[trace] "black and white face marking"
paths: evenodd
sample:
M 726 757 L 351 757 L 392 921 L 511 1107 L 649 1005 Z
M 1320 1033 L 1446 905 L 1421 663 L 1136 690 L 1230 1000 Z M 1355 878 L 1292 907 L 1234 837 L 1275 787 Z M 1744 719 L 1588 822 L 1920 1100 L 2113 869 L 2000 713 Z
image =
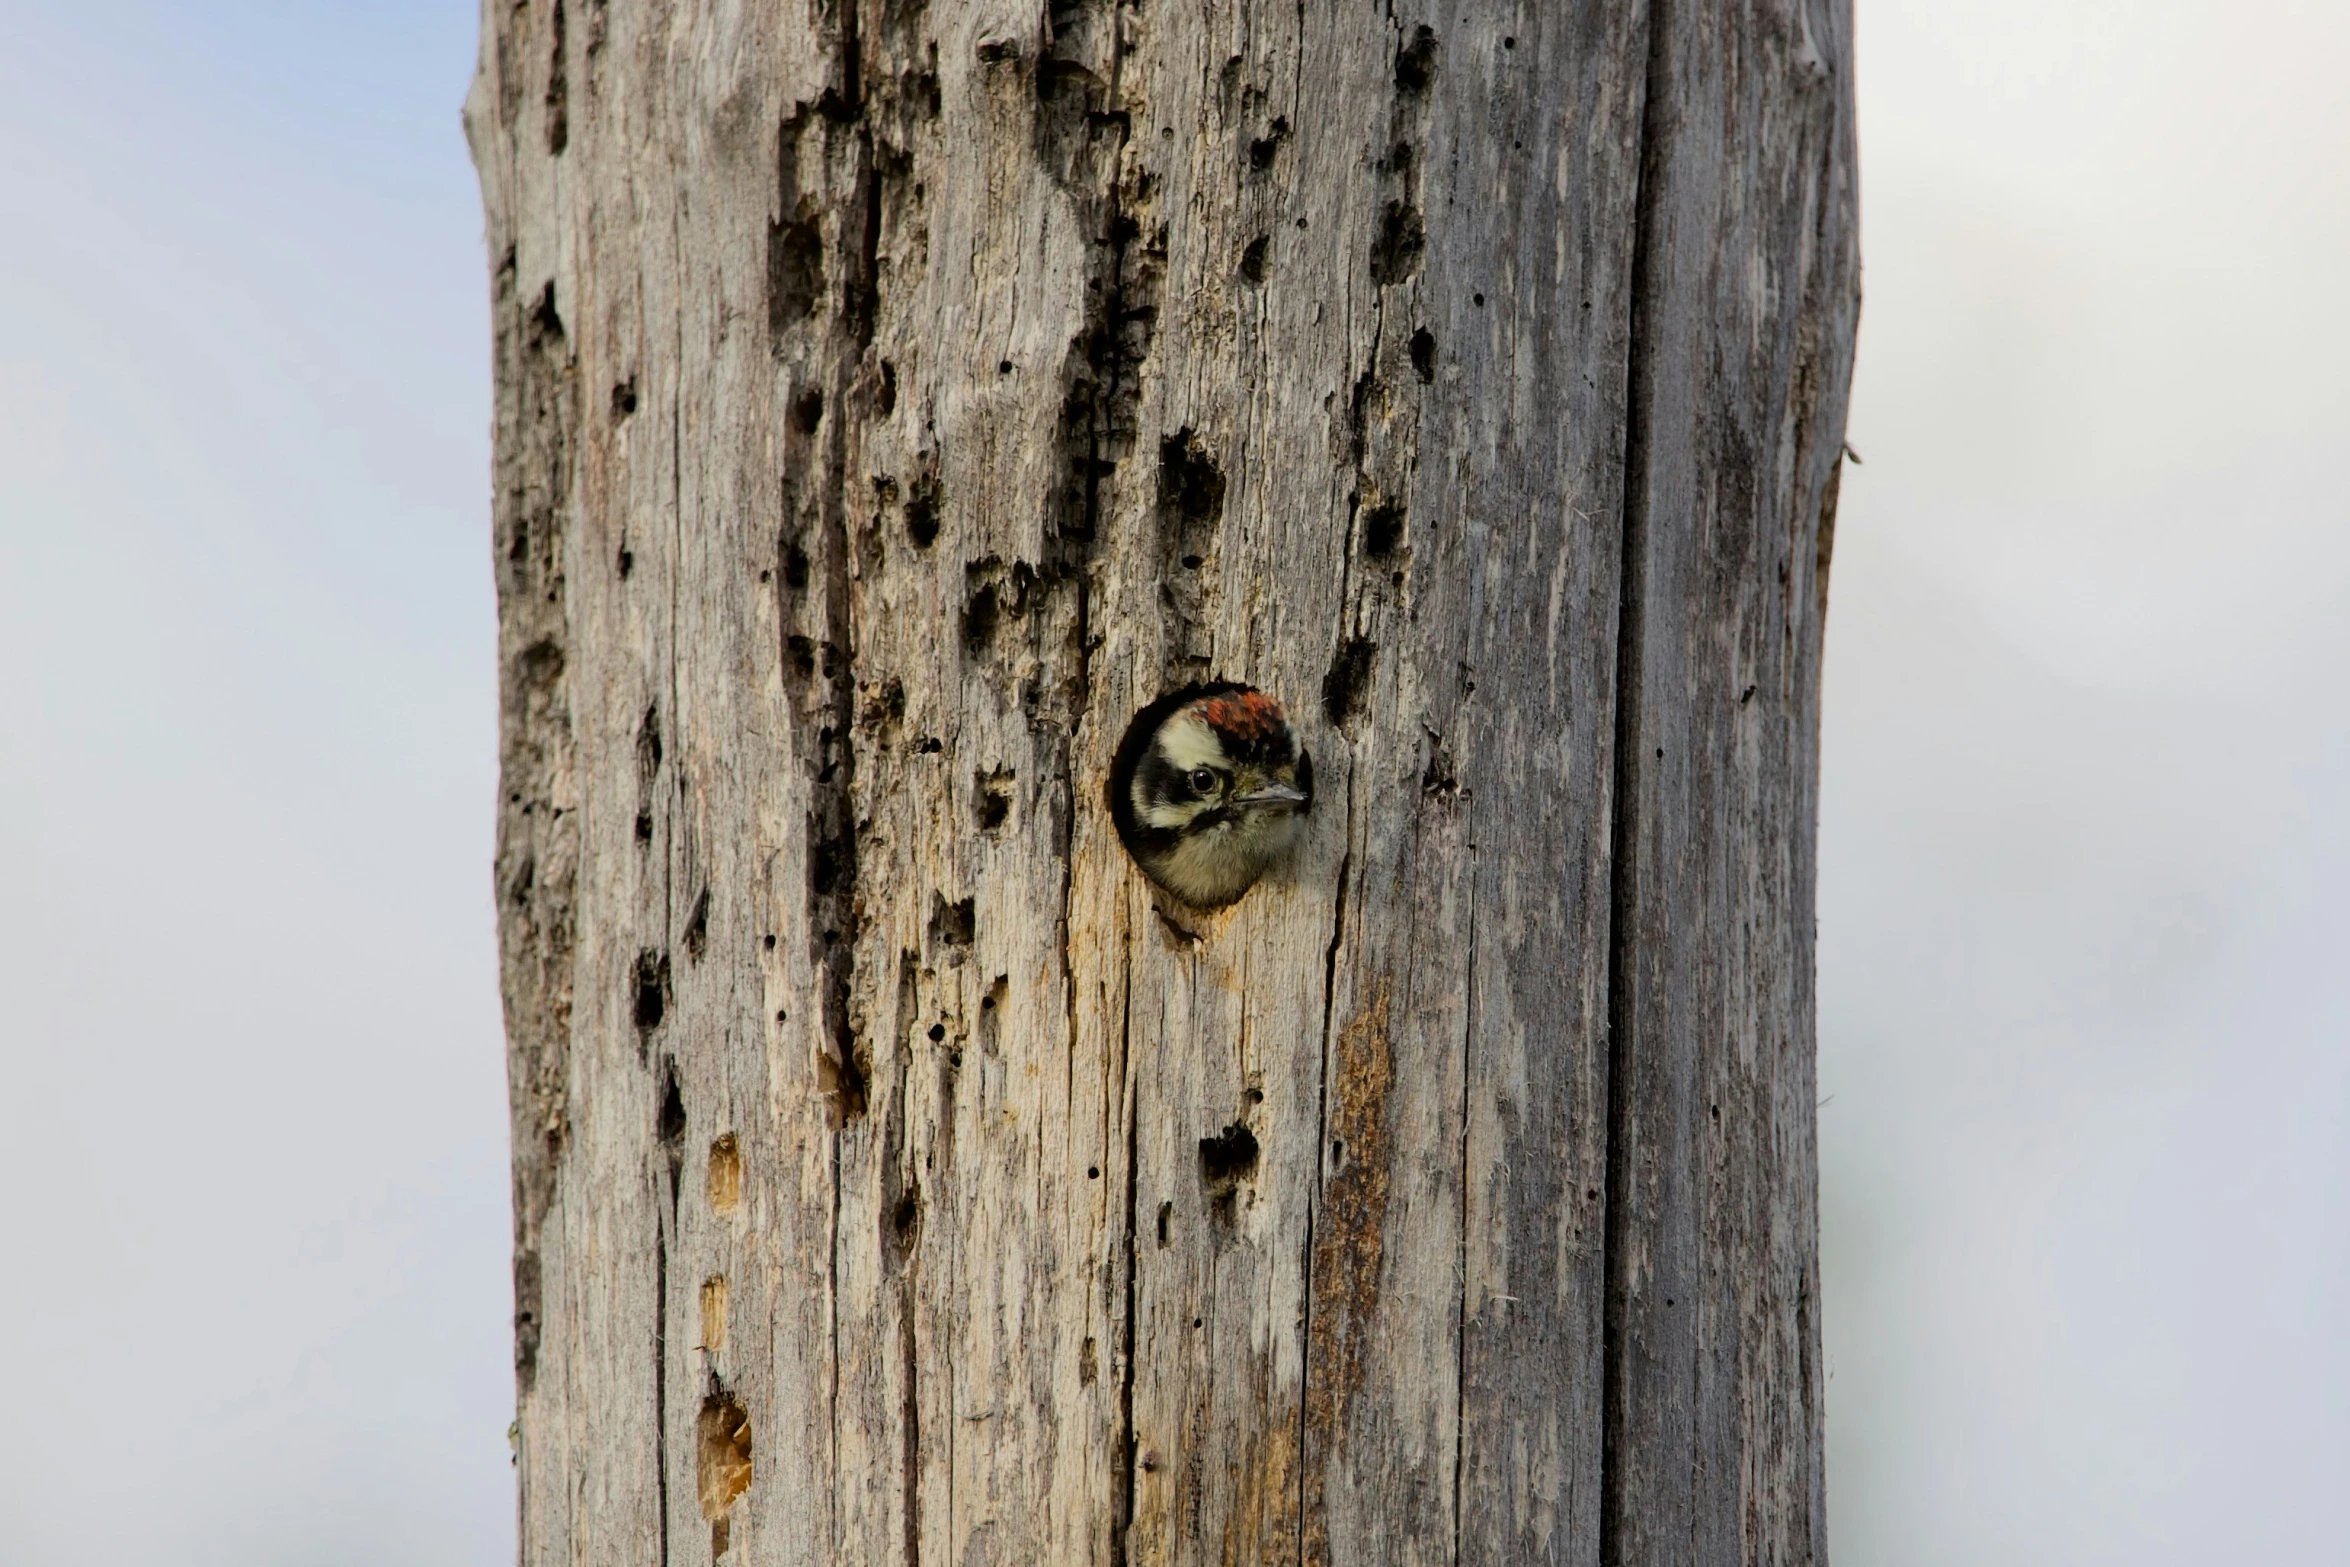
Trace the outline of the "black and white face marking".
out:
M 1194 907 L 1219 908 L 1236 900 L 1301 840 L 1312 801 L 1312 766 L 1277 703 L 1245 686 L 1215 685 L 1184 689 L 1147 707 L 1130 728 L 1113 769 L 1111 808 L 1122 839 L 1140 867 L 1163 888 Z

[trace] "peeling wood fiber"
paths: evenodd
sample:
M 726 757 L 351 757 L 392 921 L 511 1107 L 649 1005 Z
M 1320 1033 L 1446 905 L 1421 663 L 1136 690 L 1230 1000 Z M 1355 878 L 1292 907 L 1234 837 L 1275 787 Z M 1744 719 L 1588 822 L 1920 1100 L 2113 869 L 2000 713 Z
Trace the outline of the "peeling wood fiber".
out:
M 515 1284 L 524 1563 L 1823 1563 L 1812 1081 L 1812 915 L 1820 631 L 1857 297 L 1848 6 L 1838 0 L 1354 7 L 1003 0 L 495 0 L 466 117 L 487 205 L 493 285 L 503 778 L 496 868 L 514 1132 Z M 1272 691 L 1301 723 L 1320 781 L 1312 833 L 1290 870 L 1204 922 L 1164 920 L 1102 809 L 1103 774 L 1129 715 L 1170 685 L 1212 674 Z

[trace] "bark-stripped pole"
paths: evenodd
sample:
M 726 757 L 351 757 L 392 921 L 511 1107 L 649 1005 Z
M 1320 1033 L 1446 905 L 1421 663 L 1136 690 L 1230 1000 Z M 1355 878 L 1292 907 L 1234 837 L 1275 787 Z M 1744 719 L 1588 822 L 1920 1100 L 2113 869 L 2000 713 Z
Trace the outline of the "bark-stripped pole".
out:
M 495 292 L 503 768 L 497 884 L 513 1089 L 522 1556 L 525 1562 L 1790 1563 L 1823 1561 L 1813 1139 L 1812 918 L 1820 636 L 1858 283 L 1846 0 L 1620 1 L 1473 9 L 1117 0 L 493 0 L 468 122 L 485 192 Z M 1193 935 L 1162 921 L 1102 809 L 1103 772 L 1129 715 L 1167 687 L 1212 672 L 1262 686 L 1300 717 L 1321 787 L 1295 866 Z

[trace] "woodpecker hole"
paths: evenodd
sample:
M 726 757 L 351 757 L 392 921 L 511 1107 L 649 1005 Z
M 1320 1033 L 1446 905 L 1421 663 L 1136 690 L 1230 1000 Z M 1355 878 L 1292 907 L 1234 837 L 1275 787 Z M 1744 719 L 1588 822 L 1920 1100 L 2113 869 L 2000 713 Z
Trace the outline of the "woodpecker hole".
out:
M 686 1115 L 674 1058 L 665 1058 L 662 1069 L 662 1088 L 656 1123 L 657 1138 L 665 1145 L 673 1145 L 681 1139 L 686 1127 Z
M 962 620 L 962 639 L 966 654 L 975 658 L 985 652 L 991 643 L 1002 616 L 1002 605 L 996 585 L 990 582 L 980 587 L 967 601 Z
M 646 949 L 639 954 L 634 973 L 633 1021 L 640 1032 L 650 1033 L 663 1023 L 669 998 L 670 964 L 666 954 L 654 949 Z
M 735 1502 L 748 1488 L 753 1477 L 752 1438 L 748 1415 L 730 1394 L 721 1392 L 710 1395 L 703 1404 L 698 1420 L 698 1487 L 700 1506 L 705 1519 L 715 1525 L 722 1523 Z
M 1368 638 L 1351 637 L 1341 644 L 1323 683 L 1324 710 L 1329 721 L 1336 725 L 1348 725 L 1359 713 L 1371 679 L 1376 647 Z
M 1265 276 L 1269 240 L 1267 236 L 1260 235 L 1249 242 L 1243 250 L 1238 266 L 1239 275 L 1248 283 L 1261 285 Z
M 1286 118 L 1277 117 L 1270 123 L 1266 136 L 1252 139 L 1248 151 L 1248 161 L 1252 170 L 1261 173 L 1271 169 L 1281 145 L 1288 137 L 1290 128 Z
M 722 1351 L 726 1342 L 728 1287 L 723 1275 L 712 1275 L 704 1281 L 700 1291 L 701 1325 L 701 1347 L 707 1354 Z
M 1012 806 L 1012 786 L 1016 775 L 1010 768 L 999 766 L 975 775 L 977 819 L 982 832 L 994 832 L 1001 829 L 1008 820 Z
M 1431 85 L 1435 63 L 1436 46 L 1432 27 L 1419 26 L 1411 43 L 1399 50 L 1395 65 L 1395 83 L 1401 93 L 1408 96 L 1423 95 Z
M 821 1051 L 816 1062 L 818 1094 L 832 1102 L 833 1122 L 835 1129 L 865 1115 L 868 1106 L 867 1077 L 864 1065 L 844 1043 L 840 1050 Z
M 912 480 L 905 510 L 905 522 L 909 541 L 918 549 L 928 549 L 935 542 L 939 532 L 939 485 L 934 475 L 922 474 Z
M 889 1229 L 888 1238 L 896 1253 L 901 1257 L 912 1249 L 919 1230 L 922 1208 L 919 1188 L 915 1187 L 900 1196 L 890 1207 L 888 1221 Z
M 1429 756 L 1421 778 L 1421 791 L 1424 798 L 1450 801 L 1459 795 L 1459 784 L 1453 759 L 1439 737 L 1431 729 L 1428 733 Z
M 778 337 L 814 314 L 823 285 L 823 242 L 816 222 L 804 221 L 770 222 L 768 240 L 768 301 L 770 334 Z
M 1241 1183 L 1252 1177 L 1259 1163 L 1260 1148 L 1257 1138 L 1245 1125 L 1236 1122 L 1228 1125 L 1217 1135 L 1199 1141 L 1198 1150 L 1200 1174 L 1211 1201 L 1229 1203 Z
M 657 705 L 648 705 L 640 722 L 636 743 L 637 761 L 640 784 L 648 783 L 659 770 L 664 756 Z
M 719 1135 L 710 1146 L 707 1177 L 707 1191 L 713 1212 L 721 1217 L 732 1217 L 740 1210 L 742 1186 L 742 1160 L 738 1138 L 730 1132 Z
M 828 897 L 841 890 L 848 880 L 853 866 L 851 845 L 841 837 L 828 836 L 817 839 L 810 856 L 810 887 L 812 896 L 819 899 Z
M 1382 286 L 1402 283 L 1417 274 L 1425 245 L 1425 234 L 1422 217 L 1417 207 L 1396 199 L 1387 203 L 1382 213 L 1379 230 L 1371 255 L 1371 274 L 1374 282 Z
M 929 931 L 934 941 L 953 948 L 969 948 L 975 940 L 975 899 L 968 897 L 951 903 L 941 894 L 934 892 Z
M 1187 427 L 1161 441 L 1158 500 L 1162 512 L 1174 514 L 1188 524 L 1211 527 L 1220 520 L 1226 489 L 1225 476 L 1194 432 Z

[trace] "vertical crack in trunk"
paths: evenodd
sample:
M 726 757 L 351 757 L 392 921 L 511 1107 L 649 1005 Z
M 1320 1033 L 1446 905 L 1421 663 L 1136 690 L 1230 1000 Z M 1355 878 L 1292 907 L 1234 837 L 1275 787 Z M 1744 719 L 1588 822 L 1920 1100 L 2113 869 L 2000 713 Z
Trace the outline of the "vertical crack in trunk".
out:
M 673 1144 L 668 1150 L 668 1203 L 658 1216 L 655 1313 L 656 1377 L 657 1558 L 660 1567 L 669 1567 L 671 1534 L 668 1429 L 669 1254 L 676 1239 L 681 1154 Z M 671 504 L 672 540 L 670 559 L 667 670 L 669 728 L 682 750 L 682 736 L 677 733 L 681 705 L 679 652 L 676 641 L 682 610 L 686 568 L 682 468 L 683 376 L 684 354 L 682 337 L 677 345 L 677 374 L 671 406 Z M 677 812 L 685 802 L 685 790 L 674 787 L 669 809 L 663 812 L 661 849 L 663 926 L 660 947 L 664 955 L 670 950 L 670 928 L 675 916 L 675 875 L 678 852 Z M 665 1064 L 665 1098 L 676 1093 L 674 1056 Z M 656 1137 L 665 1141 L 671 1128 L 657 1123 Z
M 1304 1282 L 1301 1294 L 1300 1329 L 1300 1393 L 1297 1414 L 1297 1447 L 1298 1455 L 1295 1499 L 1297 1567 L 1305 1567 L 1307 1532 L 1305 1521 L 1308 1417 L 1307 1389 L 1310 1371 L 1312 1259 L 1314 1255 L 1316 1201 L 1310 1196 L 1305 1211 L 1301 1266 Z
M 1338 959 L 1344 941 L 1348 879 L 1351 868 L 1355 821 L 1355 778 L 1350 767 L 1346 790 L 1345 849 L 1336 875 L 1331 938 L 1325 955 L 1324 996 L 1315 1122 L 1314 1177 L 1306 1205 L 1299 1332 L 1300 1366 L 1298 1421 L 1297 1561 L 1300 1567 L 1306 1563 L 1309 1532 L 1306 1513 L 1311 1455 L 1308 1445 L 1313 1365 L 1314 1230 L 1323 1198 L 1324 1151 L 1329 1139 L 1329 1091 Z
M 1459 1301 L 1456 1313 L 1456 1441 L 1453 1486 L 1453 1561 L 1461 1561 L 1463 1539 L 1468 1342 L 1470 1328 L 1468 1263 L 1470 1212 L 1471 1051 L 1476 1031 L 1477 980 L 1477 860 L 1475 844 L 1469 844 L 1469 913 L 1467 935 L 1466 999 L 1462 1045 L 1459 1158 L 1460 1173 L 1458 1274 Z
M 669 1206 L 663 1210 L 658 1202 L 655 1260 L 655 1310 L 654 1333 L 655 1369 L 655 1490 L 658 1563 L 666 1567 L 670 1559 L 669 1451 L 667 1439 L 668 1279 L 677 1186 L 674 1170 L 671 1176 Z
M 1131 117 L 1123 102 L 1125 42 L 1120 0 L 1110 0 L 1097 34 L 1075 8 L 1051 7 L 1037 70 L 1036 151 L 1083 220 L 1094 219 L 1086 321 L 1066 363 L 1060 431 L 1061 478 L 1044 520 L 1044 557 L 1051 590 L 1071 593 L 1071 639 L 1056 748 L 1059 806 L 1052 833 L 1060 870 L 1058 923 L 1053 934 L 1059 965 L 1070 1085 L 1080 1048 L 1079 987 L 1074 961 L 1075 836 L 1080 803 L 1083 734 L 1092 702 L 1093 561 L 1105 542 L 1108 481 L 1135 443 L 1129 400 L 1155 324 L 1129 296 L 1128 255 L 1139 233 L 1124 196 L 1124 162 L 1131 135 Z M 1117 1245 L 1124 1273 L 1117 1395 L 1112 1561 L 1127 1564 L 1138 1503 L 1139 1440 L 1135 1427 L 1134 1392 L 1139 1336 L 1139 1096 L 1131 1046 L 1133 957 L 1130 934 L 1122 944 L 1121 1012 L 1116 1073 L 1124 1135 L 1124 1214 Z M 1105 39 L 1107 52 L 1097 76 L 1082 57 Z M 1130 353 L 1126 333 L 1139 323 L 1144 335 Z
M 1130 941 L 1125 950 L 1120 1038 L 1120 1079 L 1124 1083 L 1126 1148 L 1125 1169 L 1126 1200 L 1122 1241 L 1124 1260 L 1124 1312 L 1121 1330 L 1118 1455 L 1122 1470 L 1121 1496 L 1112 1556 L 1115 1567 L 1126 1567 L 1130 1560 L 1130 1533 L 1134 1522 L 1137 1502 L 1138 1441 L 1134 1426 L 1133 1397 L 1138 1336 L 1138 1137 L 1137 1092 L 1131 1062 L 1132 954 Z
M 661 1567 L 668 1567 L 670 1556 L 670 1507 L 668 1427 L 668 1336 L 670 1252 L 676 1238 L 680 1153 L 674 1144 L 665 1150 L 668 1163 L 668 1202 L 665 1208 L 657 1201 L 655 1332 L 655 1409 L 657 1560 Z M 682 462 L 682 434 L 685 360 L 681 325 L 676 343 L 670 412 L 670 459 L 672 540 L 669 567 L 669 608 L 666 657 L 668 723 L 674 737 L 680 705 L 677 635 L 685 574 Z M 661 815 L 662 926 L 660 951 L 669 952 L 677 852 L 676 810 L 684 801 L 684 790 L 675 789 L 671 807 Z M 677 1092 L 675 1058 L 665 1057 L 655 1079 L 661 1084 L 662 1113 L 655 1123 L 656 1145 L 669 1141 L 668 1104 Z M 683 251 L 673 213 L 671 237 L 681 264 Z
M 841 1175 L 840 1135 L 837 1129 L 831 1139 L 830 1169 L 831 1185 L 830 1224 L 828 1244 L 827 1311 L 829 1341 L 828 1360 L 828 1408 L 830 1485 L 827 1494 L 829 1514 L 827 1536 L 837 1559 L 841 1542 L 840 1507 L 840 1391 L 841 1377 L 839 1291 L 840 1213 Z
M 1056 833 L 1061 869 L 1061 908 L 1056 940 L 1060 959 L 1069 1052 L 1073 1072 L 1078 1039 L 1077 988 L 1071 953 L 1071 915 L 1074 893 L 1074 836 L 1078 802 L 1079 734 L 1090 711 L 1092 638 L 1090 554 L 1100 546 L 1106 422 L 1113 417 L 1125 367 L 1118 336 L 1126 304 L 1124 277 L 1127 246 L 1117 176 L 1128 132 L 1120 125 L 1107 196 L 1108 218 L 1105 230 L 1111 249 L 1104 332 L 1109 341 L 1107 383 L 1089 411 L 1082 476 L 1082 537 L 1072 538 L 1056 524 L 1047 541 L 1073 591 L 1073 678 L 1070 689 L 1068 724 L 1061 737 L 1060 772 L 1062 807 Z M 1120 53 L 1114 20 L 1110 100 L 1118 91 Z
M 1649 499 L 1645 476 L 1650 438 L 1654 312 L 1661 289 L 1661 182 L 1665 155 L 1669 29 L 1674 19 L 1668 0 L 1650 0 L 1631 269 L 1616 667 L 1614 678 L 1614 747 L 1610 799 L 1610 915 L 1608 959 L 1607 1129 L 1603 1229 L 1602 1423 L 1600 1481 L 1600 1567 L 1622 1567 L 1626 1524 L 1622 1496 L 1629 1344 L 1629 1227 L 1633 1180 L 1631 1164 L 1633 985 L 1640 933 L 1639 870 Z
M 902 1419 L 902 1504 L 904 1511 L 903 1533 L 906 1567 L 920 1567 L 921 1557 L 919 1376 L 917 1371 L 916 1286 L 910 1270 L 900 1287 L 900 1351 L 904 1364 Z
M 804 455 L 814 466 L 824 632 L 813 652 L 821 693 L 811 808 L 810 906 L 821 984 L 822 1027 L 829 1057 L 819 1065 L 831 1102 L 830 1199 L 828 1259 L 828 1408 L 831 1446 L 828 1533 L 836 1556 L 842 1548 L 841 1271 L 844 1138 L 866 1109 L 870 1065 L 857 1050 L 854 992 L 860 926 L 855 747 L 856 647 L 848 502 L 852 393 L 877 314 L 879 211 L 871 128 L 865 118 L 860 0 L 840 4 L 834 53 L 836 81 L 816 107 L 836 241 L 851 237 L 829 328 L 821 341 L 816 381 L 831 415 L 822 422 L 822 445 Z M 780 223 L 795 222 L 798 140 L 787 129 L 778 145 Z M 846 190 L 837 181 L 836 135 L 846 140 Z M 797 525 L 787 480 L 786 529 Z M 908 1535 L 919 1529 L 918 1514 L 911 1514 Z
M 836 1132 L 865 1113 L 868 1065 L 857 1049 L 852 1002 L 860 921 L 858 892 L 859 850 L 856 814 L 854 725 L 856 657 L 847 502 L 847 418 L 831 420 L 819 514 L 823 533 L 825 617 L 829 634 L 821 650 L 818 677 L 825 682 L 825 704 L 818 740 L 818 774 L 812 794 L 818 822 L 812 878 L 824 983 L 824 1026 L 833 1052 Z M 842 352 L 831 368 L 829 394 L 836 408 L 843 406 L 853 375 L 853 356 Z
M 684 1134 L 687 1122 L 680 1092 L 676 1057 L 664 1054 L 655 1068 L 660 1097 L 653 1125 L 658 1157 L 655 1178 L 657 1188 L 666 1174 L 666 1203 L 656 1189 L 655 1301 L 654 1305 L 656 1522 L 658 1533 L 657 1559 L 665 1567 L 669 1561 L 671 1527 L 668 1422 L 670 1289 L 671 1253 L 677 1249 Z
M 881 1242 L 885 1272 L 897 1271 L 899 1442 L 898 1498 L 902 1513 L 901 1531 L 906 1567 L 919 1567 L 921 1551 L 920 1376 L 917 1327 L 918 1277 L 924 1193 L 909 1150 L 908 1124 L 913 1088 L 914 1051 L 910 1045 L 919 1017 L 919 953 L 902 950 L 898 960 L 898 1004 L 892 1030 L 898 1072 L 882 1123 L 880 1162 L 882 1207 Z

